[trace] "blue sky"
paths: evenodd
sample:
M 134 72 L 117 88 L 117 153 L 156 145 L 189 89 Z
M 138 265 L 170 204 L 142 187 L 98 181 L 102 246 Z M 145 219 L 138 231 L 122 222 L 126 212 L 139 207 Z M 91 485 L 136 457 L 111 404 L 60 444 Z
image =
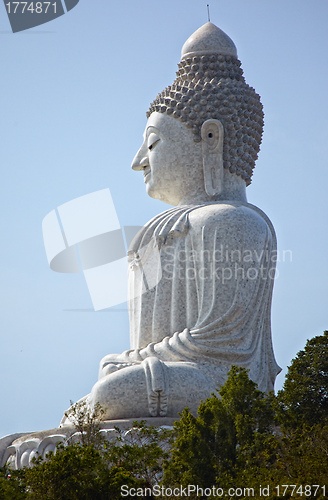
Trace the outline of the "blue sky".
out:
M 121 225 L 140 225 L 169 206 L 147 197 L 141 173 L 130 170 L 130 164 L 141 142 L 149 104 L 160 90 L 173 82 L 183 43 L 199 27 L 207 21 L 206 1 L 194 0 L 139 1 L 81 0 L 68 14 L 49 23 L 25 32 L 12 34 L 4 5 L 0 9 L 1 125 L 2 144 L 0 151 L 1 179 L 1 290 L 0 437 L 10 433 L 56 428 L 69 402 L 87 394 L 97 379 L 99 361 L 107 353 L 125 351 L 129 346 L 127 311 L 121 306 L 94 313 L 83 275 L 61 274 L 49 270 L 40 227 L 44 216 L 58 206 L 80 196 L 109 187 Z M 292 250 L 292 262 L 279 262 L 272 307 L 273 342 L 277 360 L 283 370 L 276 383 L 277 390 L 282 386 L 286 367 L 308 339 L 328 329 L 327 310 L 327 185 L 328 99 L 327 34 L 328 0 L 211 0 L 211 21 L 225 31 L 235 42 L 247 81 L 261 95 L 265 113 L 265 128 L 262 147 L 247 200 L 266 212 L 276 228 L 279 250 Z

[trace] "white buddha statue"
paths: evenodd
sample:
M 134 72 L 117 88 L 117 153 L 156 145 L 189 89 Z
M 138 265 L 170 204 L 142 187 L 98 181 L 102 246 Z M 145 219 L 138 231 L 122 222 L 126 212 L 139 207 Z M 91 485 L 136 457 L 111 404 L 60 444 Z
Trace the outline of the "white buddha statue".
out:
M 276 253 L 276 240 L 273 227 L 266 215 L 256 207 L 247 203 L 246 186 L 250 183 L 262 136 L 263 114 L 259 96 L 245 82 L 235 46 L 229 37 L 211 23 L 207 23 L 193 34 L 184 45 L 176 80 L 157 97 L 150 107 L 142 146 L 133 160 L 132 169 L 143 172 L 147 194 L 173 206 L 148 222 L 135 238 L 129 250 L 130 269 L 129 274 L 131 351 L 107 356 L 101 361 L 99 380 L 85 399 L 91 407 L 98 402 L 105 409 L 104 420 L 162 416 L 175 417 L 187 406 L 196 414 L 199 403 L 224 383 L 231 364 L 249 368 L 249 374 L 263 392 L 273 390 L 275 378 L 279 370 L 272 350 L 270 315 Z M 151 261 L 154 286 L 149 286 L 149 277 L 143 270 Z

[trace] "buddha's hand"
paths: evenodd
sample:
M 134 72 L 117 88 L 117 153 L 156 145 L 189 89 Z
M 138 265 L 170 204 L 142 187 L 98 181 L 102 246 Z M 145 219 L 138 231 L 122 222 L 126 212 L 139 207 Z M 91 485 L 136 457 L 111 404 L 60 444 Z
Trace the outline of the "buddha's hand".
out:
M 106 363 L 102 369 L 102 373 L 100 377 L 99 378 L 105 377 L 106 376 L 114 372 L 127 367 L 128 366 L 129 366 L 135 363 Z
M 116 354 L 111 354 L 103 358 L 100 364 L 99 375 L 99 379 L 100 379 L 117 371 L 128 367 L 137 364 L 136 362 L 122 359 L 122 355 Z

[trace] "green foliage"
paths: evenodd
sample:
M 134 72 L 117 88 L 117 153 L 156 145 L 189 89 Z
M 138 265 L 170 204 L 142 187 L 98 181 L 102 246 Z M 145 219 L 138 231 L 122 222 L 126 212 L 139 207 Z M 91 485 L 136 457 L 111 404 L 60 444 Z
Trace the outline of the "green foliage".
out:
M 134 427 L 126 433 L 117 429 L 118 437 L 114 441 L 104 442 L 99 447 L 100 439 L 95 435 L 91 444 L 59 444 L 55 454 L 50 451 L 45 460 L 41 457 L 34 459 L 34 466 L 17 471 L 13 471 L 11 475 L 17 475 L 12 481 L 7 478 L 5 469 L 3 473 L 3 481 L 0 477 L 0 495 L 0 500 L 19 500 L 23 499 L 44 500 L 122 500 L 121 489 L 123 485 L 129 488 L 145 488 L 150 487 L 158 483 L 161 477 L 163 460 L 168 457 L 170 431 L 146 426 L 144 422 L 134 422 Z M 85 428 L 81 428 L 81 432 L 85 432 Z
M 0 500 L 24 500 L 28 498 L 26 491 L 26 487 L 22 476 L 21 471 L 12 471 L 6 467 L 2 467 L 4 468 L 0 468 Z
M 225 486 L 231 483 L 235 485 L 239 470 L 254 462 L 257 453 L 262 450 L 263 444 L 271 432 L 274 420 L 274 414 L 272 405 L 273 395 L 268 396 L 258 390 L 256 384 L 250 380 L 245 369 L 233 366 L 229 372 L 227 381 L 219 392 L 219 398 L 215 395 L 200 404 L 197 417 L 192 416 L 187 408 L 183 411 L 179 422 L 175 423 L 175 440 L 172 447 L 171 459 L 165 463 L 164 472 L 164 484 L 171 484 L 180 485 L 197 484 L 203 488 L 215 485 Z
M 270 485 L 270 498 L 279 498 L 275 489 L 275 485 L 312 485 L 327 486 L 328 474 L 328 430 L 327 426 L 318 425 L 311 428 L 304 426 L 289 433 L 272 434 L 263 444 L 263 449 L 258 451 L 255 463 L 240 469 L 237 479 L 237 483 L 253 487 L 255 491 L 259 491 L 260 485 Z M 305 495 L 302 489 L 292 495 L 292 491 L 290 487 L 282 498 L 291 498 L 295 500 L 301 500 L 305 498 L 325 498 L 323 489 L 319 488 L 317 494 Z
M 102 415 L 102 410 L 99 406 L 91 413 L 83 401 L 71 406 L 69 416 L 76 430 L 80 433 L 81 443 L 69 444 L 69 441 L 58 445 L 55 454 L 50 451 L 45 460 L 41 457 L 33 460 L 33 467 L 10 472 L 10 478 L 8 469 L 3 469 L 0 479 L 0 500 L 19 500 L 23 499 L 44 500 L 101 500 L 105 499 L 122 500 L 121 489 L 123 485 L 128 488 L 146 488 L 158 483 L 162 474 L 162 462 L 168 455 L 170 431 L 146 426 L 144 422 L 133 422 L 134 426 L 126 433 L 116 428 L 118 436 L 111 441 L 106 441 L 101 438 L 99 422 L 98 418 Z
M 278 401 L 280 405 L 280 421 L 286 427 L 297 428 L 303 423 L 310 426 L 328 421 L 328 331 L 325 331 L 323 335 L 315 337 L 307 342 L 304 350 L 301 350 L 293 360 L 287 374 L 283 389 L 278 394 Z
M 40 458 L 36 460 L 34 467 L 25 469 L 24 477 L 30 497 L 34 500 L 100 500 L 121 498 L 120 491 L 121 484 L 139 485 L 140 481 L 134 478 L 130 472 L 119 466 L 109 467 L 107 456 L 98 450 L 92 445 L 86 445 L 74 444 L 69 446 L 59 445 L 56 454 L 50 453 L 46 460 Z
M 172 451 L 171 458 L 164 463 L 164 472 L 163 483 L 166 485 L 179 485 L 186 486 L 189 484 L 197 484 L 202 487 L 212 484 L 215 478 L 215 473 L 213 461 L 212 445 L 213 437 L 211 431 L 202 424 L 199 419 L 194 417 L 188 409 L 184 409 L 182 413 L 179 421 L 175 422 L 174 429 L 175 439 L 172 446 Z
M 231 367 L 226 384 L 219 390 L 219 397 L 213 395 L 200 405 L 197 417 L 192 416 L 188 409 L 184 410 L 179 421 L 175 425 L 175 438 L 172 448 L 171 458 L 165 462 L 163 483 L 168 486 L 196 484 L 203 488 L 214 486 L 224 488 L 225 493 L 230 488 L 253 488 L 255 498 L 259 493 L 261 485 L 270 485 L 270 498 L 277 498 L 276 485 L 287 484 L 310 485 L 315 484 L 326 485 L 328 477 L 328 426 L 320 424 L 311 427 L 300 424 L 297 428 L 284 431 L 274 425 L 277 404 L 273 394 L 267 395 L 259 391 L 254 383 L 248 377 L 247 370 Z M 291 488 L 283 498 L 301 499 L 305 494 L 300 490 L 291 497 Z M 317 495 L 310 498 L 323 498 L 323 490 L 319 489 Z M 238 498 L 249 498 L 248 493 L 244 496 Z
M 132 428 L 126 433 L 116 428 L 119 436 L 115 442 L 109 443 L 107 452 L 106 454 L 111 465 L 118 464 L 131 473 L 135 477 L 143 481 L 144 484 L 150 487 L 158 483 L 161 479 L 164 460 L 168 458 L 168 451 L 170 447 L 170 443 L 172 431 L 165 429 L 146 425 L 144 421 L 139 422 L 135 421 Z
M 299 484 L 327 484 L 328 474 L 328 425 L 315 424 L 315 426 L 309 427 L 305 425 L 283 436 L 281 449 L 278 458 L 278 468 L 284 471 L 284 475 L 286 479 L 292 478 Z

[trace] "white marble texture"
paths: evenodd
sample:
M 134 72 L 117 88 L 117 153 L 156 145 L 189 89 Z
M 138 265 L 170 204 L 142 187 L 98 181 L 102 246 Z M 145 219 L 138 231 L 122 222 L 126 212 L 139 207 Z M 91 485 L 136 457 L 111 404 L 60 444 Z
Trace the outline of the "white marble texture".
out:
M 181 59 L 196 55 L 210 54 L 217 53 L 237 57 L 237 50 L 235 44 L 227 34 L 210 22 L 208 22 L 191 35 L 183 45 L 181 53 Z

